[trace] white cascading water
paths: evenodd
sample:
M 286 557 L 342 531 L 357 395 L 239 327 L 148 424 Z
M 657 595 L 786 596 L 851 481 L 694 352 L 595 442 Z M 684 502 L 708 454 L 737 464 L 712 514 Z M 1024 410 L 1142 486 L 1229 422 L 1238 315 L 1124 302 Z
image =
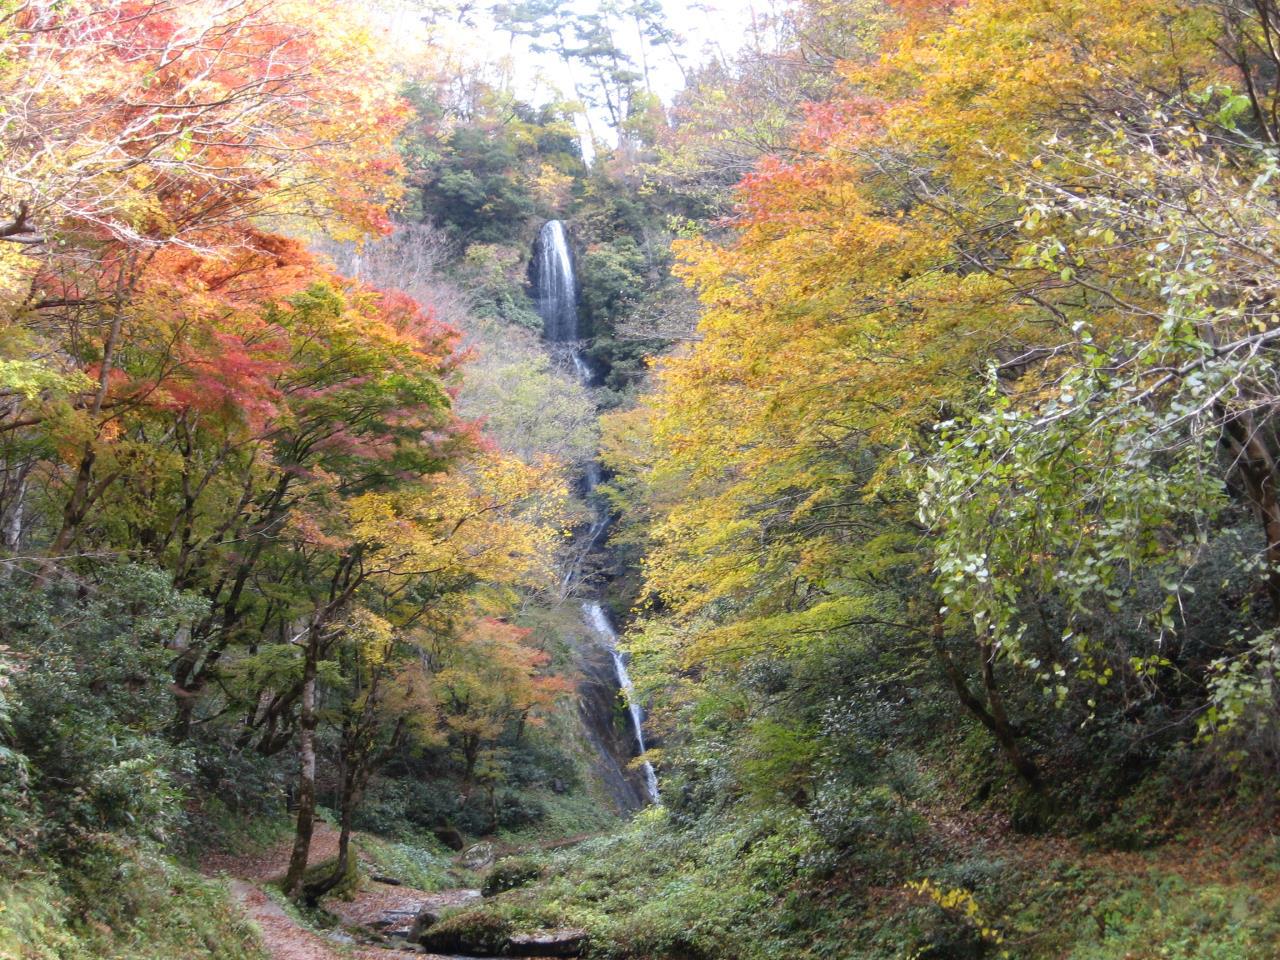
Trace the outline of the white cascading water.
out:
M 577 292 L 570 251 L 564 227 L 560 220 L 550 220 L 542 227 L 535 245 L 536 261 L 535 287 L 538 313 L 543 318 L 544 336 L 549 342 L 568 343 L 578 340 Z M 581 364 L 579 376 L 585 365 L 575 351 L 575 367 Z
M 574 348 L 571 352 L 571 359 L 574 365 L 576 375 L 581 382 L 589 386 L 592 380 L 592 373 L 580 350 Z
M 618 638 L 601 604 L 595 601 L 589 601 L 583 604 L 588 623 L 601 639 L 612 656 L 620 687 L 624 694 L 633 723 L 638 754 L 643 755 L 647 749 L 643 733 L 643 710 L 636 701 L 634 686 L 629 676 L 624 657 L 617 647 Z M 661 802 L 656 774 L 651 764 L 646 759 L 641 767 L 649 800 L 655 804 Z
M 568 356 L 578 380 L 589 387 L 593 378 L 591 369 L 580 349 L 578 324 L 576 279 L 566 231 L 561 220 L 550 220 L 543 225 L 534 246 L 534 286 L 537 310 L 543 321 L 544 339 L 568 347 Z M 601 479 L 600 464 L 593 462 L 588 465 L 584 481 L 586 497 L 595 505 L 595 517 L 586 535 L 580 539 L 578 549 L 568 565 L 561 586 L 561 597 L 567 596 L 579 577 L 586 558 L 595 549 L 606 532 L 610 521 L 608 514 L 595 500 L 594 495 Z
M 547 341 L 567 345 L 576 376 L 584 385 L 591 386 L 592 372 L 579 348 L 576 280 L 565 230 L 560 220 L 550 220 L 542 228 L 534 247 L 536 307 L 543 321 L 544 336 Z M 588 622 L 612 657 L 618 684 L 624 695 L 632 721 L 639 755 L 647 750 L 643 733 L 643 710 L 636 701 L 634 690 L 623 656 L 617 648 L 617 635 L 600 602 L 588 601 L 582 606 Z M 584 480 L 585 493 L 594 506 L 595 517 L 565 575 L 561 594 L 567 596 L 579 575 L 585 558 L 594 550 L 606 533 L 610 522 L 609 512 L 599 503 L 595 493 L 602 478 L 600 464 L 593 462 L 588 466 Z M 656 772 L 647 760 L 641 765 L 647 795 L 652 804 L 660 802 Z

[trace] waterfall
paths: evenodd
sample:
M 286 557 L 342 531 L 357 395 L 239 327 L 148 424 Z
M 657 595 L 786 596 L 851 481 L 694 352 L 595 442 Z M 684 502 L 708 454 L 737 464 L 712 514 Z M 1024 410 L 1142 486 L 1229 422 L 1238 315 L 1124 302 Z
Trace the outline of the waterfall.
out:
M 556 352 L 561 360 L 567 359 L 579 381 L 588 386 L 593 385 L 594 373 L 580 348 L 581 333 L 577 308 L 577 281 L 564 224 L 558 220 L 550 220 L 543 225 L 535 241 L 529 269 L 529 276 L 535 307 L 542 320 L 544 340 L 562 347 Z
M 607 509 L 602 506 L 596 491 L 602 480 L 602 472 L 600 464 L 593 460 L 587 466 L 583 480 L 584 491 L 593 509 L 594 515 L 590 527 L 576 540 L 576 548 L 566 568 L 560 591 L 562 599 L 568 596 L 579 577 L 587 558 L 601 543 L 609 529 L 611 518 Z
M 529 272 L 535 306 L 543 322 L 544 339 L 566 351 L 577 378 L 586 386 L 592 386 L 594 374 L 580 348 L 581 337 L 577 307 L 577 284 L 566 233 L 561 220 L 551 220 L 543 225 L 535 242 Z M 644 712 L 637 702 L 624 657 L 617 649 L 617 635 L 599 601 L 588 601 L 582 605 L 588 624 L 612 659 L 617 683 L 625 698 L 631 718 L 637 752 L 642 755 L 646 750 L 643 729 Z M 607 534 L 611 519 L 609 512 L 596 491 L 602 480 L 600 463 L 592 461 L 587 467 L 584 479 L 585 492 L 595 511 L 591 526 L 579 537 L 577 549 L 566 570 L 561 592 L 566 598 L 579 579 L 585 559 L 599 546 Z M 652 804 L 660 802 L 657 779 L 652 765 L 644 760 L 642 767 L 646 795 Z
M 647 750 L 643 732 L 643 711 L 636 699 L 633 683 L 630 678 L 623 655 L 617 648 L 618 638 L 600 602 L 590 601 L 583 604 L 588 623 L 599 636 L 612 656 L 619 685 L 624 695 L 632 721 L 638 754 L 642 755 Z M 642 765 L 646 791 L 651 802 L 655 804 L 661 802 L 656 775 L 651 764 L 646 760 Z
M 567 236 L 561 220 L 550 220 L 542 227 L 536 240 L 531 271 L 537 311 L 543 321 L 544 337 L 549 341 L 559 343 L 573 342 L 579 339 L 577 304 L 577 288 Z M 575 365 L 582 364 L 575 351 Z M 578 368 L 581 377 L 584 365 Z
M 580 350 L 574 348 L 571 352 L 571 360 L 574 366 L 576 374 L 580 382 L 588 386 L 592 385 L 593 375 L 590 368 Z

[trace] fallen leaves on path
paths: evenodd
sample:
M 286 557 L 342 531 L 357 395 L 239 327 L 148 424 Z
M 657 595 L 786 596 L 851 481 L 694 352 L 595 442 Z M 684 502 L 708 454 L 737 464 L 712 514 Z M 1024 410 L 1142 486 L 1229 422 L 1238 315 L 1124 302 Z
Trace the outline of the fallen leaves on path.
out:
M 321 937 L 300 927 L 285 911 L 282 907 L 256 886 L 243 880 L 234 880 L 232 884 L 232 891 L 248 916 L 261 930 L 263 943 L 272 960 L 346 960 Z
M 381 947 L 339 947 L 321 935 L 298 924 L 283 907 L 264 892 L 259 885 L 283 876 L 288 862 L 292 840 L 286 840 L 254 854 L 213 853 L 202 859 L 202 870 L 209 875 L 225 874 L 233 878 L 230 889 L 248 917 L 261 929 L 263 944 L 272 960 L 458 960 L 468 959 Z M 368 927 L 389 912 L 401 911 L 405 915 L 401 924 L 388 928 L 384 932 L 410 928 L 417 913 L 423 909 L 447 909 L 481 898 L 478 890 L 460 889 L 431 892 L 367 881 L 351 901 L 333 900 L 325 903 L 325 908 L 351 926 Z M 339 833 L 327 824 L 316 824 L 308 863 L 320 863 L 337 856 Z
M 277 879 L 283 876 L 287 867 L 292 845 L 292 838 L 288 838 L 255 853 L 239 853 L 219 852 L 209 853 L 201 859 L 201 870 L 207 875 L 225 874 L 236 878 L 264 882 Z M 326 823 L 318 822 L 315 826 L 309 853 L 308 864 L 314 864 L 337 858 L 340 832 Z

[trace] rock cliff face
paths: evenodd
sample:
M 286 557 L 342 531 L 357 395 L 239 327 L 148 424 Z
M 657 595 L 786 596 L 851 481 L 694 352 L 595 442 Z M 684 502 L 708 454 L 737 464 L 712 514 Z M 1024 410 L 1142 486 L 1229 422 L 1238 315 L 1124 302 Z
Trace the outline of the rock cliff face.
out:
M 632 739 L 636 757 L 644 757 L 648 751 L 643 729 L 644 711 L 638 700 L 627 666 L 626 655 L 619 650 L 619 638 L 601 602 L 592 600 L 583 604 L 583 611 L 600 644 L 609 652 L 621 697 L 625 703 L 629 720 L 628 726 Z M 655 770 L 648 760 L 644 758 L 639 764 L 648 802 L 656 804 L 661 801 Z
M 613 661 L 609 651 L 598 645 L 589 645 L 582 650 L 580 664 L 583 676 L 578 686 L 579 710 L 584 728 L 596 751 L 595 774 L 608 789 L 611 796 L 623 812 L 634 812 L 649 803 L 644 776 L 640 771 L 628 770 L 626 766 L 634 755 L 634 733 L 630 728 L 630 717 L 619 698 L 619 687 Z

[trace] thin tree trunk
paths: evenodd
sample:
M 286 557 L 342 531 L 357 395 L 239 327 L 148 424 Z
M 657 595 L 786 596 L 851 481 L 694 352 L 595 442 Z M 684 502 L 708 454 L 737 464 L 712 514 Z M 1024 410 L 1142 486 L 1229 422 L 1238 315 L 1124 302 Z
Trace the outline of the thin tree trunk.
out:
M 1226 419 L 1224 436 L 1243 485 L 1245 494 L 1256 513 L 1266 542 L 1265 555 L 1267 565 L 1266 582 L 1268 594 L 1276 621 L 1280 623 L 1280 501 L 1277 497 L 1277 463 L 1262 432 L 1265 428 L 1252 413 Z
M 300 889 L 303 875 L 306 869 L 314 826 L 316 802 L 316 777 L 317 684 L 318 664 L 327 649 L 325 633 L 332 619 L 345 607 L 363 580 L 358 574 L 359 548 L 355 552 L 347 555 L 333 575 L 327 603 L 315 613 L 307 633 L 299 721 L 299 767 L 298 811 L 293 848 L 283 887 L 287 895 L 293 897 Z
M 983 658 L 982 673 L 987 702 L 972 691 L 962 672 L 943 643 L 944 632 L 942 619 L 939 615 L 935 620 L 931 636 L 937 656 L 962 705 L 972 713 L 994 737 L 1017 774 L 1032 788 L 1038 791 L 1043 788 L 1038 767 L 1023 749 L 1016 732 L 1008 719 L 995 683 L 994 670 L 994 653 L 989 644 L 980 644 Z
M 299 733 L 299 758 L 300 762 L 297 817 L 294 843 L 283 887 L 286 895 L 293 897 L 300 886 L 307 864 L 314 825 L 316 798 L 316 767 L 315 735 L 317 724 L 316 699 L 316 684 L 319 653 L 319 624 L 309 629 L 303 679 Z
M 21 544 L 24 524 L 25 502 L 27 489 L 28 477 L 33 466 L 34 461 L 28 461 L 15 471 L 16 478 L 13 484 L 14 491 L 2 515 L 3 521 L 3 531 L 0 535 L 5 550 L 9 552 L 17 552 Z
M 307 885 L 303 891 L 306 902 L 313 906 L 327 893 L 340 885 L 347 873 L 350 861 L 350 845 L 354 816 L 360 791 L 358 762 L 354 756 L 346 756 L 343 766 L 340 806 L 340 831 L 337 861 L 332 872 L 316 883 Z
M 343 731 L 341 783 L 339 853 L 334 869 L 325 879 L 305 888 L 304 893 L 308 903 L 314 904 L 321 897 L 341 884 L 350 866 L 350 839 L 353 831 L 354 815 L 361 803 L 371 777 L 394 753 L 403 742 L 408 719 L 403 715 L 398 719 L 387 743 L 380 750 L 370 751 L 361 747 L 362 742 L 367 744 L 370 731 L 365 723 L 373 718 L 367 715 L 350 723 Z M 375 696 L 377 684 L 375 680 L 367 704 Z

